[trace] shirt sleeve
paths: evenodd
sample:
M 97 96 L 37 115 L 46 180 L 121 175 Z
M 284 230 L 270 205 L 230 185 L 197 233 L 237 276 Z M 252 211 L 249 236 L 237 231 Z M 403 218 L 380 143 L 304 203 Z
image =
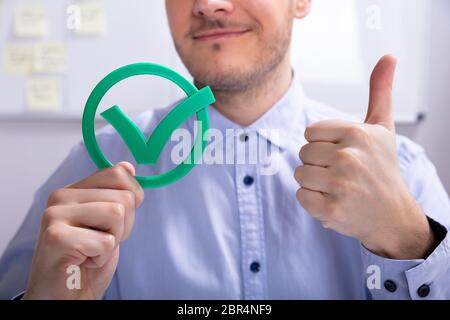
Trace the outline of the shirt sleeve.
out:
M 0 299 L 7 300 L 13 299 L 21 293 L 25 291 L 27 283 L 36 241 L 39 234 L 40 224 L 42 215 L 45 210 L 48 197 L 50 193 L 57 189 L 74 182 L 94 171 L 95 167 L 89 159 L 85 150 L 84 146 L 80 143 L 72 149 L 68 156 L 56 170 L 52 175 L 35 194 L 33 202 L 22 224 L 8 245 L 3 255 L 0 260 Z
M 368 289 L 368 298 L 375 299 L 450 299 L 450 236 L 448 232 L 450 224 L 450 202 L 447 194 L 439 178 L 435 168 L 421 149 L 409 142 L 402 142 L 399 149 L 400 165 L 403 176 L 408 185 L 411 192 L 427 217 L 433 231 L 441 241 L 437 247 L 426 259 L 408 260 L 393 260 L 377 256 L 361 246 L 364 271 L 369 270 L 379 270 L 380 281 L 378 287 Z M 365 272 L 365 286 L 373 274 Z

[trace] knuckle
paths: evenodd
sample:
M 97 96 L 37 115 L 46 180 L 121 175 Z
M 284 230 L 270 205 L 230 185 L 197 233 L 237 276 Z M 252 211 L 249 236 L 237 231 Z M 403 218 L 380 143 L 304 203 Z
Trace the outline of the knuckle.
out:
M 294 177 L 298 183 L 300 183 L 302 179 L 302 167 L 300 166 L 296 168 L 294 172 Z
M 296 197 L 299 202 L 302 203 L 304 199 L 304 195 L 303 190 L 302 188 L 299 188 L 296 193 Z
M 361 127 L 357 125 L 350 125 L 345 128 L 345 132 L 346 136 L 352 137 L 353 138 L 358 137 L 361 133 Z
M 46 228 L 44 234 L 44 241 L 47 245 L 51 246 L 55 246 L 59 244 L 64 240 L 66 236 L 64 228 L 62 225 L 53 224 Z
M 345 164 L 348 160 L 348 153 L 343 149 L 339 149 L 341 150 L 337 150 L 335 154 L 335 163 L 336 163 L 340 166 L 345 165 Z
M 304 161 L 305 159 L 306 154 L 307 152 L 307 148 L 308 144 L 307 144 L 303 146 L 302 146 L 299 152 L 299 156 L 300 160 Z
M 50 194 L 47 202 L 47 206 L 52 206 L 62 202 L 66 197 L 67 194 L 65 189 L 63 188 L 59 188 L 61 189 L 57 189 Z
M 306 190 L 302 188 L 299 188 L 296 193 L 296 197 L 298 201 L 304 208 L 308 210 L 310 201 L 309 200 L 308 195 Z
M 361 125 L 353 125 L 355 126 L 350 126 L 347 130 L 347 135 L 351 137 L 351 138 L 361 142 L 368 142 L 369 140 L 369 134 L 365 128 Z
M 127 178 L 128 174 L 127 170 L 121 166 L 114 166 L 116 167 L 111 168 L 111 177 L 116 180 L 121 182 L 123 181 Z
M 53 206 L 52 207 L 48 207 L 44 212 L 42 218 L 42 224 L 45 226 L 49 226 L 57 220 L 59 215 L 59 211 L 57 207 Z
M 348 148 L 336 151 L 336 162 L 341 168 L 346 169 L 351 169 L 355 168 L 355 167 L 359 161 L 356 154 L 351 150 Z
M 133 192 L 128 190 L 124 190 L 123 192 L 122 190 L 123 204 L 128 208 L 134 208 L 135 206 L 136 197 L 134 193 Z
M 315 131 L 315 125 L 308 125 L 310 126 L 306 127 L 304 134 L 305 139 L 309 141 L 310 140 L 312 139 L 314 131 Z
M 330 182 L 330 188 L 332 188 L 334 194 L 341 196 L 345 196 L 352 195 L 354 191 L 352 183 L 347 181 L 341 180 L 335 180 Z
M 104 236 L 103 236 L 101 240 L 101 245 L 103 249 L 104 250 L 108 252 L 108 251 L 112 251 L 115 247 L 116 239 L 114 235 L 108 234 Z
M 341 170 L 347 174 L 356 172 L 360 170 L 362 166 L 362 163 L 358 155 L 357 151 L 349 148 L 348 148 L 338 152 L 338 157 L 337 161 Z
M 137 194 L 135 194 L 135 204 L 134 202 L 135 207 L 142 204 L 145 198 L 145 192 L 143 188 L 138 184 L 137 183 L 138 189 Z
M 341 180 L 337 179 L 332 179 L 328 181 L 328 187 L 331 192 L 331 193 L 336 194 L 340 194 L 344 185 L 344 184 Z
M 120 222 L 121 222 L 124 220 L 125 212 L 125 208 L 123 204 L 119 203 L 111 203 L 109 204 L 108 205 L 108 210 L 113 218 Z

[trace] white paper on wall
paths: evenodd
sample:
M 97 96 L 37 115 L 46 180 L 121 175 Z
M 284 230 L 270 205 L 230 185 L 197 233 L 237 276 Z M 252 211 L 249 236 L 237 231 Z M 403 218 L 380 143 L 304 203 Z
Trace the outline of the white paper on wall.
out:
M 48 34 L 49 30 L 48 10 L 46 6 L 38 4 L 27 4 L 17 6 L 15 10 L 14 23 L 14 31 L 16 36 L 21 37 L 39 37 L 44 36 Z
M 62 43 L 40 43 L 35 46 L 34 55 L 34 64 L 33 62 L 34 71 L 45 73 L 59 74 L 67 72 L 66 46 Z
M 98 36 L 102 35 L 106 33 L 106 16 L 104 4 L 100 1 L 96 1 L 88 2 L 78 1 L 71 8 L 73 9 L 69 13 L 70 17 L 69 18 L 71 22 L 71 28 L 76 35 L 85 36 Z
M 61 88 L 60 81 L 56 79 L 48 78 L 32 78 L 34 79 L 29 79 L 27 87 L 27 103 L 29 110 L 38 111 L 55 111 L 59 110 L 60 106 L 60 92 Z
M 31 73 L 33 65 L 34 46 L 9 44 L 5 47 L 4 58 L 4 65 L 6 73 L 13 74 L 22 75 L 26 75 Z

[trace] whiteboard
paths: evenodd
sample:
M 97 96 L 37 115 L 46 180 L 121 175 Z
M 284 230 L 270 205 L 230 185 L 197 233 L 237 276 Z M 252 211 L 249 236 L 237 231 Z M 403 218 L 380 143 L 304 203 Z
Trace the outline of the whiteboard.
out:
M 398 59 L 398 63 L 393 95 L 395 117 L 398 122 L 414 122 L 427 111 L 427 92 L 429 77 L 432 13 L 433 1 L 421 0 L 318 0 L 313 2 L 313 10 L 308 18 L 296 24 L 293 45 L 293 63 L 304 83 L 308 95 L 333 106 L 359 116 L 366 115 L 368 100 L 368 87 L 370 75 L 378 59 L 386 53 L 393 53 Z
M 426 84 L 429 80 L 428 67 L 431 13 L 431 2 L 426 0 L 314 0 L 311 14 L 305 19 L 295 23 L 292 48 L 292 63 L 298 76 L 303 82 L 307 96 L 356 115 L 362 115 L 366 112 L 368 93 L 368 81 L 370 73 L 378 58 L 387 53 L 394 53 L 399 59 L 394 95 L 396 119 L 401 122 L 412 122 L 427 109 Z M 146 61 L 160 63 L 173 68 L 185 75 L 190 76 L 177 56 L 171 39 L 164 8 L 164 1 L 160 0 L 103 0 L 107 19 L 107 31 L 102 37 L 78 37 L 66 27 L 67 8 L 74 0 L 0 0 L 0 49 L 4 49 L 7 44 L 31 44 L 56 41 L 66 43 L 68 66 L 67 72 L 61 75 L 50 75 L 61 82 L 61 108 L 56 112 L 33 112 L 28 109 L 26 101 L 26 84 L 30 78 L 49 75 L 34 73 L 28 76 L 19 76 L 6 73 L 3 64 L 0 70 L 0 119 L 80 119 L 86 101 L 91 91 L 98 82 L 111 71 L 129 63 Z M 105 96 L 100 109 L 117 104 L 132 114 L 153 108 L 165 106 L 182 95 L 180 90 L 166 80 L 140 76 L 117 85 Z M 20 3 L 34 3 L 45 4 L 49 11 L 50 33 L 42 38 L 17 38 L 13 31 L 14 10 Z
M 175 53 L 166 20 L 164 1 L 135 0 L 131 1 L 115 0 L 107 0 L 101 1 L 105 7 L 107 19 L 106 33 L 102 36 L 77 36 L 66 27 L 67 9 L 75 1 L 67 0 L 4 0 L 0 12 L 0 48 L 4 48 L 7 43 L 31 44 L 56 41 L 66 43 L 68 69 L 66 73 L 58 76 L 34 73 L 30 76 L 20 76 L 7 74 L 2 66 L 0 73 L 0 88 L 2 103 L 0 109 L 0 117 L 24 119 L 43 118 L 68 119 L 80 119 L 86 101 L 94 86 L 106 75 L 117 68 L 130 63 L 146 61 L 156 62 L 168 66 L 174 66 Z M 131 113 L 137 113 L 154 106 L 162 106 L 172 101 L 177 90 L 172 84 L 157 78 L 149 77 L 136 77 L 117 85 L 106 95 L 102 102 L 102 108 L 118 104 Z M 49 10 L 50 32 L 47 36 L 40 38 L 17 38 L 13 31 L 14 10 L 20 3 L 33 3 L 46 4 Z M 29 78 L 43 76 L 61 80 L 62 100 L 60 112 L 29 112 L 26 100 L 26 85 Z

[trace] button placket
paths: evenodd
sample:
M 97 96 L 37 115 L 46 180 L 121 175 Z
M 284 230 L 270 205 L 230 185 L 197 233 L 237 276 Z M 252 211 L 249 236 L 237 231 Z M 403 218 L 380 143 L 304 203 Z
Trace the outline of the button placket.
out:
M 235 181 L 237 188 L 237 192 L 241 238 L 241 266 L 243 277 L 243 293 L 245 299 L 264 299 L 264 282 L 262 269 L 263 265 L 262 261 L 263 257 L 263 246 L 261 242 L 262 237 L 261 232 L 260 218 L 261 212 L 258 197 L 257 183 L 258 183 L 257 169 L 256 165 L 241 165 L 237 164 L 236 171 Z

